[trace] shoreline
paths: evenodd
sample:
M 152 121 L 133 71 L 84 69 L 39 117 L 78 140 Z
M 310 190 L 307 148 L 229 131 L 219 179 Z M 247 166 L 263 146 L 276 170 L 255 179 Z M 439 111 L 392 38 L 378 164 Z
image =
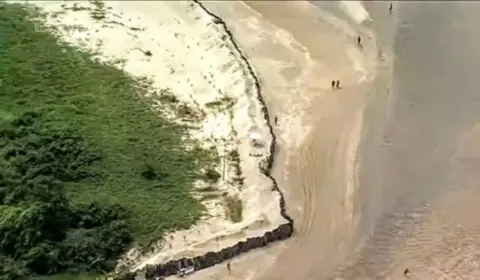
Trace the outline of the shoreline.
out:
M 287 222 L 280 225 L 272 230 L 264 232 L 262 236 L 250 236 L 245 239 L 240 239 L 232 246 L 226 246 L 221 249 L 214 252 L 208 252 L 202 256 L 198 255 L 190 258 L 183 258 L 162 263 L 151 263 L 142 268 L 138 267 L 135 268 L 134 275 L 144 274 L 147 279 L 152 279 L 159 276 L 167 276 L 174 275 L 178 268 L 188 269 L 194 267 L 196 271 L 208 268 L 219 263 L 230 259 L 254 249 L 266 246 L 272 242 L 289 238 L 293 233 L 294 229 L 293 224 L 293 220 L 286 212 L 285 200 L 282 192 L 279 188 L 275 179 L 271 176 L 270 172 L 272 168 L 275 152 L 275 135 L 272 127 L 269 121 L 269 115 L 262 97 L 260 83 L 252 67 L 236 43 L 233 35 L 228 28 L 223 20 L 203 6 L 198 0 L 191 0 L 195 3 L 206 13 L 213 18 L 214 23 L 222 26 L 222 31 L 228 34 L 228 38 L 231 43 L 240 56 L 242 61 L 246 67 L 249 74 L 254 81 L 257 101 L 260 103 L 261 111 L 272 138 L 269 147 L 269 152 L 264 160 L 260 162 L 258 166 L 263 175 L 267 176 L 273 183 L 272 187 L 279 195 L 280 214 Z M 128 274 L 117 279 L 133 279 L 133 274 Z
M 279 151 L 276 156 L 281 158 L 281 162 L 276 162 L 273 174 L 279 180 L 296 227 L 293 239 L 265 261 L 261 259 L 265 254 L 259 253 L 235 262 L 238 272 L 232 278 L 223 269 L 214 269 L 193 279 L 209 279 L 207 273 L 213 277 L 229 277 L 233 279 L 281 279 L 288 276 L 297 279 L 311 279 L 312 275 L 328 277 L 335 267 L 348 254 L 359 221 L 356 212 L 359 206 L 357 200 L 359 163 L 358 155 L 363 129 L 369 125 L 363 120 L 364 110 L 371 96 L 370 92 L 374 83 L 377 62 L 376 39 L 363 24 L 352 25 L 329 11 L 304 2 L 276 4 L 273 8 L 266 3 L 254 2 L 228 4 L 217 1 L 205 4 L 226 20 L 235 37 L 262 79 L 262 88 L 269 112 L 279 117 L 279 126 L 275 127 Z M 331 91 L 330 80 L 341 78 L 344 88 L 340 91 Z M 364 49 L 357 48 L 355 32 L 361 32 Z M 255 275 L 239 272 L 246 269 L 255 271 Z M 336 9 L 343 13 L 349 9 L 340 7 Z M 270 71 L 274 66 L 279 71 Z M 356 21 L 350 17 L 349 22 Z
M 231 96 L 235 101 L 231 107 L 244 114 L 238 117 L 234 111 L 231 122 L 235 137 L 234 143 L 238 141 L 239 162 L 240 168 L 244 175 L 244 182 L 235 193 L 242 200 L 244 221 L 232 223 L 217 217 L 216 227 L 221 230 L 212 229 L 208 219 L 201 221 L 188 230 L 178 231 L 165 237 L 166 242 L 157 245 L 156 251 L 145 256 L 134 250 L 129 252 L 123 262 L 133 270 L 145 269 L 152 271 L 150 266 L 168 262 L 176 264 L 177 260 L 201 256 L 228 247 L 232 248 L 241 243 L 248 244 L 249 237 L 257 240 L 254 245 L 247 245 L 246 250 L 261 246 L 270 241 L 287 238 L 293 233 L 293 220 L 285 211 L 285 199 L 275 180 L 270 174 L 275 148 L 275 136 L 269 121 L 269 116 L 262 98 L 260 84 L 252 68 L 221 19 L 207 10 L 199 2 L 194 1 L 211 19 L 196 15 L 189 18 L 190 14 L 184 11 L 182 20 L 190 20 L 190 24 L 201 30 L 197 22 L 202 22 L 204 28 L 214 25 L 208 32 L 215 32 L 222 48 L 224 43 L 233 58 L 232 63 L 239 63 L 240 67 L 235 70 L 243 73 L 239 80 L 246 86 L 235 89 L 240 93 L 248 92 L 256 96 Z M 141 53 L 131 55 L 131 50 L 123 54 L 119 51 L 120 29 L 126 29 L 121 17 L 115 14 L 118 25 L 105 27 L 90 20 L 86 4 L 81 2 L 75 7 L 74 1 L 60 5 L 56 3 L 42 3 L 38 5 L 46 9 L 51 17 L 47 21 L 48 26 L 57 28 L 66 24 L 77 24 L 81 27 L 61 30 L 59 36 L 70 44 L 81 46 L 96 37 L 101 41 L 118 41 L 109 49 L 100 44 L 96 45 L 101 55 L 96 57 L 110 63 L 114 60 L 125 60 L 120 67 L 126 71 L 139 77 L 159 68 L 149 68 L 146 64 L 156 57 L 159 50 L 151 46 L 134 46 L 145 55 L 153 58 L 142 57 Z M 141 37 L 140 32 L 148 29 L 147 24 L 142 25 L 140 19 L 135 25 L 130 17 L 128 24 L 131 33 L 133 38 Z M 129 6 L 121 3 L 116 7 L 109 1 L 103 18 L 108 18 L 110 13 L 114 13 L 122 5 Z M 191 100 L 184 96 L 180 95 L 175 97 L 194 104 L 206 101 L 197 99 L 190 95 Z M 174 18 L 178 24 L 174 37 L 183 36 L 179 31 L 185 31 L 178 20 Z M 170 274 L 176 267 L 167 273 L 157 266 L 155 276 Z M 205 206 L 211 211 L 217 205 L 213 203 Z M 94 31 L 96 32 L 85 37 L 82 32 Z M 198 268 L 204 267 L 198 261 L 192 264 Z M 245 124 L 245 113 L 250 119 L 250 124 Z M 123 41 L 122 47 L 127 47 L 130 42 Z M 162 250 L 168 243 L 170 247 L 167 251 Z M 170 12 L 174 9 L 176 4 L 171 4 Z M 133 66 L 134 60 L 142 65 Z M 140 73 L 132 73 L 133 69 L 140 70 Z M 196 9 L 190 5 L 184 9 Z M 262 225 L 262 220 L 266 221 L 266 226 Z M 191 135 L 199 132 L 197 128 Z M 227 134 L 226 143 L 231 135 Z M 120 15 L 126 14 L 126 8 Z M 228 47 L 229 41 L 234 47 Z M 226 33 L 227 39 L 221 38 Z M 279 226 L 281 231 L 275 233 Z M 238 59 L 233 52 L 237 51 Z M 256 238 L 265 239 L 259 242 Z M 215 28 L 218 24 L 223 28 Z M 65 9 L 71 4 L 70 10 Z M 171 94 L 177 94 L 174 89 Z M 249 77 L 244 76 L 246 71 Z
M 220 209 L 222 201 L 213 199 L 208 201 L 207 209 L 213 218 L 201 220 L 197 225 L 188 230 L 178 231 L 166 236 L 163 243 L 157 244 L 157 250 L 148 256 L 142 256 L 138 251 L 131 251 L 124 261 L 134 270 L 145 272 L 148 279 L 158 276 L 174 274 L 179 267 L 202 269 L 214 265 L 251 249 L 264 246 L 269 242 L 290 237 L 293 230 L 293 220 L 285 211 L 285 200 L 289 203 L 289 211 L 297 223 L 295 243 L 285 243 L 286 251 L 275 257 L 275 263 L 268 269 L 263 268 L 264 275 L 277 279 L 279 275 L 294 275 L 301 279 L 308 277 L 297 272 L 308 269 L 313 270 L 314 262 L 319 262 L 319 255 L 312 254 L 311 250 L 301 251 L 320 238 L 318 246 L 330 246 L 322 243 L 330 242 L 332 246 L 339 239 L 350 237 L 355 217 L 351 212 L 356 207 L 352 201 L 358 173 L 357 158 L 361 133 L 365 129 L 361 119 L 364 115 L 365 104 L 371 95 L 366 93 L 370 84 L 367 80 L 372 61 L 365 61 L 365 54 L 355 49 L 343 33 L 333 39 L 333 45 L 337 44 L 337 49 L 345 51 L 339 61 L 321 60 L 325 54 L 323 44 L 307 42 L 305 46 L 305 37 L 287 37 L 291 35 L 298 35 L 298 26 L 286 33 L 276 33 L 272 36 L 287 38 L 290 48 L 298 50 L 298 44 L 302 47 L 300 56 L 307 67 L 299 67 L 301 76 L 295 77 L 295 62 L 288 66 L 279 67 L 278 75 L 283 77 L 284 71 L 290 78 L 282 90 L 291 96 L 286 104 L 270 106 L 281 101 L 275 91 L 279 89 L 271 78 L 277 73 L 271 73 L 272 65 L 263 70 L 249 45 L 250 41 L 239 39 L 235 30 L 230 33 L 234 20 L 228 15 L 219 14 L 226 19 L 230 31 L 222 19 L 216 16 L 217 12 L 211 13 L 203 7 L 202 3 L 193 1 L 211 16 L 198 16 L 191 12 L 191 6 L 184 11 L 180 4 L 170 3 L 152 3 L 133 5 L 128 9 L 124 9 L 131 15 L 136 13 L 138 22 L 146 23 L 148 18 L 153 15 L 157 21 L 142 25 L 131 25 L 130 18 L 128 25 L 152 35 L 152 41 L 158 37 L 165 37 L 165 33 L 149 28 L 158 23 L 158 18 L 162 19 L 162 24 L 170 18 L 171 38 L 159 44 L 168 48 L 175 54 L 180 53 L 177 65 L 188 60 L 182 60 L 182 45 L 171 46 L 169 40 L 181 40 L 193 32 L 198 39 L 197 44 L 213 43 L 207 46 L 201 45 L 203 52 L 183 53 L 193 59 L 201 58 L 213 48 L 216 54 L 196 63 L 202 66 L 208 64 L 210 68 L 216 68 L 210 63 L 218 58 L 223 59 L 220 49 L 230 50 L 228 67 L 224 65 L 223 69 L 237 66 L 235 73 L 230 72 L 220 83 L 220 87 L 225 86 L 233 77 L 234 83 L 242 83 L 244 88 L 224 91 L 234 100 L 230 103 L 221 105 L 228 109 L 217 110 L 216 115 L 205 109 L 205 105 L 210 102 L 223 102 L 221 98 L 208 98 L 207 92 L 200 101 L 196 99 L 199 95 L 191 76 L 182 76 L 194 90 L 195 98 L 191 93 L 186 95 L 173 90 L 169 92 L 195 112 L 206 115 L 207 122 L 193 125 L 190 135 L 201 142 L 210 136 L 216 136 L 204 148 L 215 147 L 222 156 L 216 168 L 217 172 L 225 174 L 225 155 L 236 148 L 239 154 L 239 168 L 246 177 L 240 176 L 242 184 L 235 185 L 236 189 L 225 189 L 225 184 L 219 183 L 218 190 L 231 196 L 239 196 L 245 211 L 244 221 L 232 223 Z M 148 56 L 158 57 L 158 50 L 140 46 L 138 42 L 134 46 L 139 52 L 130 60 L 143 60 L 143 66 L 150 62 Z M 347 88 L 336 94 L 329 94 L 329 79 L 342 78 L 342 84 Z M 270 232 L 263 236 L 247 240 L 249 233 L 254 236 L 273 228 L 275 223 L 280 224 L 279 230 Z M 162 63 L 152 63 L 158 68 L 146 68 L 140 72 L 147 73 L 154 70 L 159 77 L 169 71 L 158 71 Z M 274 115 L 280 117 L 280 124 L 274 128 L 270 123 L 269 114 L 272 110 Z M 130 42 L 113 39 L 115 48 L 119 50 Z M 193 195 L 200 195 L 199 189 L 210 187 L 203 182 L 199 182 Z M 274 156 L 286 157 L 284 162 L 278 162 L 272 172 Z M 210 76 L 216 91 L 222 95 L 222 91 L 215 87 L 220 79 L 216 76 Z M 265 180 L 252 180 L 250 175 L 259 172 Z M 229 170 L 235 170 L 234 166 L 227 165 L 227 175 L 222 175 L 222 180 L 230 178 Z M 262 264 L 250 263 L 246 268 L 255 271 Z M 222 37 L 217 36 L 223 32 L 230 36 L 232 46 Z M 307 173 L 307 178 L 303 178 L 302 168 L 314 170 L 313 175 Z M 190 64 L 185 67 L 179 70 L 175 69 L 174 73 L 186 74 Z M 326 168 L 330 159 L 334 164 L 329 175 Z M 119 279 L 133 279 L 134 274 L 128 273 Z M 262 194 L 254 193 L 252 186 L 262 188 Z M 322 159 L 318 162 L 308 154 L 319 155 Z M 332 255 L 331 260 L 321 261 L 323 266 L 338 257 Z M 157 12 L 158 6 L 166 7 L 167 12 Z M 331 41 L 327 32 L 318 36 Z M 167 111 L 169 118 L 175 118 L 174 111 Z M 261 150 L 263 154 L 251 153 L 253 145 L 255 151 Z M 321 247 L 321 257 L 329 253 Z M 255 71 L 262 77 L 262 88 Z M 223 111 L 231 111 L 219 119 L 217 115 L 222 115 Z M 229 145 L 232 138 L 237 139 L 237 143 Z M 155 105 L 159 110 L 163 104 L 159 102 Z M 216 4 L 204 3 L 208 8 Z M 311 46 L 318 46 L 319 50 L 312 50 Z M 323 268 L 317 268 L 317 272 L 325 272 Z M 286 113 L 279 107 L 289 108 Z M 234 260 L 245 259 L 252 259 L 248 256 Z M 222 128 L 223 132 L 217 134 L 218 128 Z M 277 186 L 277 180 L 281 180 L 281 186 Z M 258 255 L 265 252 L 258 252 L 249 255 Z M 136 39 L 143 35 L 133 34 Z M 301 95 L 299 103 L 296 93 Z M 274 201 L 276 205 L 264 203 Z M 315 93 L 309 100 L 309 93 Z M 188 123 L 187 119 L 178 122 Z M 341 139 L 334 142 L 335 136 Z M 278 30 L 287 31 L 279 26 Z M 181 84 L 183 80 L 174 80 Z M 334 220 L 337 216 L 343 220 Z M 219 75 L 218 71 L 210 74 Z M 276 149 L 277 141 L 280 152 Z M 272 195 L 277 190 L 278 196 Z M 287 89 L 289 83 L 293 88 Z M 122 68 L 127 69 L 124 62 Z M 327 184 L 327 188 L 319 188 Z M 367 44 L 372 43 L 367 38 Z M 244 52 L 249 57 L 247 61 Z M 267 221 L 267 226 L 261 224 Z M 252 272 L 248 279 L 254 276 Z M 240 117 L 234 118 L 235 113 Z M 271 218 L 265 217 L 264 212 Z M 250 66 L 254 64 L 255 70 Z M 299 81 L 292 82 L 295 78 Z M 235 49 L 238 53 L 235 57 Z M 232 129 L 227 128 L 229 124 Z M 276 48 L 271 51 L 276 52 Z

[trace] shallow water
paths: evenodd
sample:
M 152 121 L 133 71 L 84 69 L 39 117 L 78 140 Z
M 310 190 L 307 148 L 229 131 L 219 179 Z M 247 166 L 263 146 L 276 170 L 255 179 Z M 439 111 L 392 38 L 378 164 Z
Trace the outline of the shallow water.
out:
M 361 147 L 362 171 L 359 195 L 357 199 L 357 213 L 361 218 L 359 234 L 365 237 L 371 235 L 365 245 L 360 251 L 358 262 L 337 275 L 349 279 L 392 279 L 403 278 L 402 270 L 409 266 L 413 279 L 479 279 L 480 223 L 475 214 L 480 210 L 480 190 L 478 179 L 480 136 L 477 126 L 480 120 L 480 79 L 476 76 L 480 71 L 480 54 L 478 50 L 480 30 L 479 2 L 405 2 L 396 5 L 392 21 L 396 21 L 396 30 L 387 30 L 385 19 L 375 26 L 381 37 L 395 31 L 393 46 L 395 55 L 393 67 L 393 83 L 390 97 L 369 108 L 370 118 L 367 122 L 376 123 L 367 134 Z M 386 11 L 387 3 L 370 4 L 373 19 L 378 5 L 383 5 Z M 375 106 L 388 106 L 388 112 L 383 112 Z M 374 120 L 383 115 L 386 122 Z

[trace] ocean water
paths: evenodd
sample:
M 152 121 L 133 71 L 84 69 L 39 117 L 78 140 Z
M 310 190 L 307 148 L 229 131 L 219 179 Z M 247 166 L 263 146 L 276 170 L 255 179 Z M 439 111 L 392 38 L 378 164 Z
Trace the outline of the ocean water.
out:
M 340 269 L 336 276 L 347 279 L 403 279 L 403 269 L 409 267 L 413 279 L 480 279 L 480 220 L 476 215 L 480 210 L 480 186 L 479 182 L 480 154 L 480 135 L 479 131 L 480 113 L 480 49 L 480 2 L 411 2 L 395 3 L 393 15 L 387 15 L 388 3 L 366 3 L 374 21 L 371 25 L 378 34 L 385 49 L 391 49 L 393 58 L 392 79 L 384 95 L 380 96 L 370 104 L 366 114 L 366 122 L 371 124 L 363 139 L 360 151 L 362 166 L 360 186 L 356 199 L 357 213 L 361 220 L 358 233 L 362 241 L 353 262 Z

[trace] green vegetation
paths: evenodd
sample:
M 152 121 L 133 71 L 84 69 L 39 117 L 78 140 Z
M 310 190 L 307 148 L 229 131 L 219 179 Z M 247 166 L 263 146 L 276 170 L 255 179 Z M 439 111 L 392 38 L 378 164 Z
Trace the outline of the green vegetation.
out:
M 116 257 L 125 250 L 132 238 L 126 222 L 127 213 L 121 205 L 104 202 L 93 202 L 72 204 L 65 195 L 62 184 L 72 182 L 93 182 L 104 177 L 103 170 L 94 165 L 103 159 L 99 153 L 87 144 L 83 139 L 67 129 L 56 130 L 42 124 L 40 115 L 34 112 L 27 112 L 10 122 L 4 122 L 0 128 L 0 262 L 5 265 L 0 267 L 0 275 L 9 279 L 16 279 L 32 273 L 39 274 L 54 274 L 59 272 L 106 271 L 114 269 Z
M 101 20 L 105 18 L 106 14 L 105 8 L 105 4 L 100 0 L 89 0 L 89 1 L 94 7 L 94 9 L 90 12 L 90 16 L 94 19 L 97 20 Z
M 208 187 L 204 187 L 197 190 L 200 192 L 214 192 L 218 190 L 216 188 L 211 186 L 206 186 Z
M 75 275 L 71 274 L 56 274 L 58 275 L 46 276 L 38 276 L 30 279 L 33 280 L 107 280 L 109 276 L 102 276 L 90 274 L 79 274 Z
M 218 181 L 222 176 L 219 172 L 213 169 L 210 168 L 206 171 L 204 180 L 214 183 L 218 182 Z
M 243 186 L 244 182 L 244 178 L 240 167 L 240 159 L 239 154 L 237 150 L 231 150 L 228 155 L 228 159 L 232 162 L 234 169 L 235 173 L 235 177 L 232 179 L 241 186 Z
M 229 109 L 234 106 L 234 101 L 231 97 L 225 96 L 218 100 L 206 103 L 206 106 L 210 108 L 217 107 L 222 107 L 220 106 L 226 107 L 221 109 L 225 109 L 225 108 Z
M 186 128 L 171 122 L 149 109 L 148 100 L 142 97 L 142 86 L 120 70 L 92 61 L 92 55 L 61 43 L 31 19 L 37 12 L 16 4 L 2 4 L 0 11 L 0 141 L 0 264 L 0 279 L 22 279 L 27 275 L 47 275 L 60 273 L 101 272 L 112 270 L 118 255 L 124 252 L 133 239 L 146 244 L 162 237 L 166 231 L 188 227 L 200 217 L 204 207 L 190 195 L 192 183 L 199 178 L 218 180 L 219 174 L 212 171 L 212 153 L 198 148 L 186 150 L 185 146 L 196 147 L 195 143 L 182 140 Z M 198 170 L 207 170 L 205 175 Z
M 237 197 L 226 196 L 225 198 L 224 196 L 224 201 L 227 212 L 227 216 L 232 222 L 236 223 L 242 221 L 243 215 L 243 208 L 242 201 Z

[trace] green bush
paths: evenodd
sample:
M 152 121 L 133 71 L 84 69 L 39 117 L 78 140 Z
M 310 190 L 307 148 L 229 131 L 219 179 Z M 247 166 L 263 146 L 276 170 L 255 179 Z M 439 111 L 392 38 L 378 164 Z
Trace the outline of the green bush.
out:
M 208 181 L 214 182 L 214 183 L 218 181 L 222 176 L 219 172 L 213 169 L 210 168 L 206 171 L 205 176 Z
M 156 172 L 155 171 L 152 166 L 151 166 L 147 164 L 144 171 L 141 172 L 142 177 L 143 177 L 148 180 L 154 180 L 157 176 Z
M 0 277 L 7 279 L 19 279 L 30 274 L 46 275 L 62 272 L 81 272 L 86 271 L 99 272 L 112 269 L 116 257 L 124 251 L 132 239 L 125 220 L 128 216 L 125 210 L 119 205 L 96 202 L 87 204 L 72 205 L 65 195 L 63 183 L 97 178 L 98 173 L 91 170 L 92 165 L 101 159 L 99 153 L 93 151 L 83 139 L 66 130 L 53 130 L 43 127 L 40 123 L 40 114 L 28 111 L 8 124 L 3 123 L 0 132 L 0 137 L 3 141 L 0 147 L 0 165 L 3 170 L 0 174 L 0 257 L 3 267 L 0 271 Z
M 92 59 L 92 54 L 61 42 L 32 18 L 41 18 L 39 12 L 19 4 L 3 3 L 0 12 L 0 202 L 2 208 L 0 216 L 0 259 L 0 279 L 13 280 L 23 275 L 40 274 L 91 272 L 111 269 L 115 263 L 116 255 L 122 252 L 133 236 L 136 242 L 146 244 L 162 238 L 165 232 L 189 227 L 201 217 L 203 205 L 191 196 L 192 185 L 212 163 L 211 153 L 203 150 L 185 135 L 186 127 L 164 118 L 161 112 L 153 111 L 145 96 L 143 84 L 120 70 Z M 151 166 L 151 170 L 145 167 L 145 162 Z M 195 149 L 186 150 L 187 146 Z
M 42 129 L 48 128 L 53 133 L 46 135 L 38 132 L 37 124 L 13 130 L 9 127 L 2 131 L 6 138 L 0 139 L 0 146 L 7 143 L 10 138 L 24 137 L 32 129 L 36 130 L 35 137 L 43 137 L 45 142 L 51 142 L 51 138 L 61 138 L 63 144 L 39 151 L 40 154 L 22 155 L 27 148 L 11 145 L 8 157 L 17 155 L 16 160 L 34 163 L 48 161 L 53 155 L 63 162 L 70 160 L 59 155 L 69 149 L 79 149 L 84 151 L 70 167 L 64 164 L 50 165 L 41 164 L 29 171 L 33 177 L 36 173 L 55 174 L 57 180 L 64 182 L 65 195 L 75 204 L 88 203 L 100 200 L 106 203 L 122 205 L 129 213 L 128 224 L 138 242 L 146 244 L 162 238 L 165 232 L 189 227 L 201 217 L 203 206 L 191 196 L 192 185 L 203 175 L 200 171 L 211 165 L 211 153 L 198 148 L 197 142 L 186 136 L 186 128 L 163 117 L 161 112 L 151 110 L 151 100 L 145 97 L 145 84 L 117 69 L 94 60 L 91 53 L 85 52 L 61 42 L 50 32 L 44 31 L 41 22 L 32 22 L 32 16 L 38 16 L 38 12 L 17 4 L 6 3 L 0 11 L 0 127 L 3 120 L 9 123 L 16 118 L 20 126 L 33 122 L 36 114 L 41 114 Z M 145 162 L 150 165 L 156 175 L 145 173 L 150 180 L 141 175 L 145 168 Z M 71 146 L 68 141 L 83 145 L 88 142 L 90 146 L 84 149 Z M 40 145 L 41 141 L 33 140 L 32 136 L 28 146 Z M 93 162 L 87 169 L 80 162 Z M 76 134 L 61 135 L 67 130 L 74 131 Z M 195 147 L 191 151 L 184 147 Z M 103 159 L 97 160 L 100 153 Z M 168 94 L 168 89 L 161 91 Z M 77 137 L 83 139 L 81 144 Z

